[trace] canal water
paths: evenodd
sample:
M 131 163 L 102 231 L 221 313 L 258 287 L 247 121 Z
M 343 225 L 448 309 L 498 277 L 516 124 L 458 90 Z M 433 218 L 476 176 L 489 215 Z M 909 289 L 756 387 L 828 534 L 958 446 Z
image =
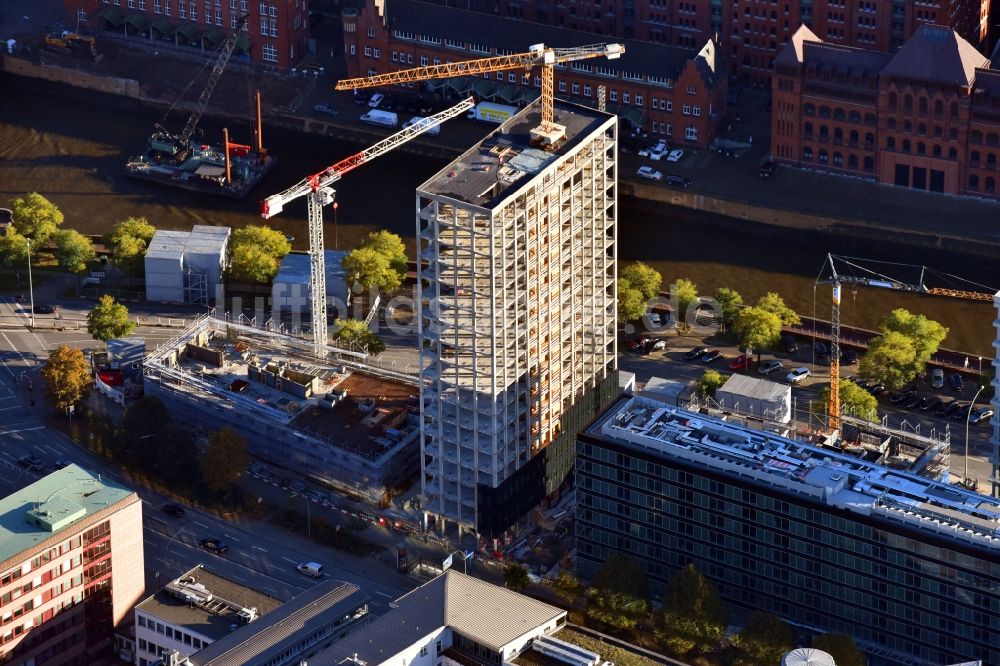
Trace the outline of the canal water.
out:
M 237 227 L 260 222 L 257 201 L 357 151 L 362 146 L 265 127 L 265 143 L 280 164 L 244 201 L 221 199 L 125 178 L 123 166 L 129 155 L 140 150 L 154 123 L 162 120 L 162 113 L 118 109 L 104 104 L 14 89 L 0 106 L 0 202 L 33 190 L 44 194 L 63 209 L 67 225 L 89 234 L 103 234 L 116 222 L 129 216 L 146 216 L 156 227 L 184 229 L 198 223 Z M 697 212 L 666 207 L 652 214 L 623 202 L 620 214 L 620 260 L 644 260 L 659 269 L 667 281 L 683 276 L 694 281 L 702 294 L 711 295 L 718 286 L 733 286 L 749 301 L 768 291 L 777 291 L 800 313 L 825 317 L 830 311 L 830 288 L 813 286 L 828 252 L 895 262 L 919 263 L 987 285 L 1000 286 L 997 261 L 848 238 L 789 239 L 782 230 L 752 233 L 709 226 Z M 348 248 L 370 230 L 386 228 L 403 236 L 411 246 L 414 233 L 414 188 L 447 163 L 396 151 L 348 175 L 339 183 L 336 226 L 327 214 L 326 246 Z M 991 357 L 993 306 L 944 298 L 902 294 L 869 288 L 843 293 L 842 322 L 870 328 L 893 307 L 905 307 L 943 322 L 951 330 L 944 346 Z M 306 249 L 305 202 L 299 202 L 267 223 L 294 237 L 295 249 Z M 249 143 L 249 122 L 229 122 L 232 141 Z M 222 126 L 210 120 L 203 123 L 206 142 L 218 143 Z M 185 118 L 174 115 L 167 126 L 180 128 Z

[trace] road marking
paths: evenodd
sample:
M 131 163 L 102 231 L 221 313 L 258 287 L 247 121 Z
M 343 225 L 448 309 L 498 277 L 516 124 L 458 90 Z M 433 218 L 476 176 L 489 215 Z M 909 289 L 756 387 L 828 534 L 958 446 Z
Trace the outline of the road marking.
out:
M 280 558 L 292 564 L 298 564 L 296 561 L 283 556 Z
M 45 430 L 46 426 L 36 426 L 38 427 L 20 429 L 16 430 L 12 430 L 0 431 L 0 435 L 13 435 L 18 433 L 36 431 Z
M 239 543 L 240 540 L 227 534 L 224 534 L 225 537 L 235 543 Z
M 190 521 L 195 525 L 207 530 L 209 527 L 199 522 L 195 521 Z
M 267 553 L 268 551 L 264 548 L 259 546 L 253 545 L 255 546 L 251 546 L 251 548 Z
M 391 599 L 394 598 L 390 595 L 376 590 L 375 593 L 381 596 Z

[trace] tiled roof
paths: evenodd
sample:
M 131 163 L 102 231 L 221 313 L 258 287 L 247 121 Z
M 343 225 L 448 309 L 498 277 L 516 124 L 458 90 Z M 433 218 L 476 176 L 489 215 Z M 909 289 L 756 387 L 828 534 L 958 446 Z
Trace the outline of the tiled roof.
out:
M 606 65 L 610 69 L 673 79 L 682 71 L 688 61 L 694 59 L 699 53 L 693 49 L 634 40 L 619 40 L 590 33 L 528 22 L 414 0 L 384 0 L 388 29 L 412 32 L 419 35 L 464 41 L 512 52 L 524 52 L 530 44 L 542 43 L 557 48 L 578 47 L 606 41 L 620 42 L 626 46 L 623 57 Z M 713 64 L 715 75 L 719 77 L 721 64 Z M 603 61 L 598 59 L 593 62 L 599 67 Z
M 884 69 L 884 74 L 942 84 L 964 86 L 970 85 L 975 78 L 976 67 L 986 67 L 989 60 L 950 28 L 939 26 L 923 25 L 902 47 Z

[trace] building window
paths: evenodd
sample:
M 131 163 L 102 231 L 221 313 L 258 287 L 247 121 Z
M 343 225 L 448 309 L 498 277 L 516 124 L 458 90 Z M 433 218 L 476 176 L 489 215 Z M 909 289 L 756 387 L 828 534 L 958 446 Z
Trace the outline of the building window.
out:
M 391 58 L 392 62 L 396 62 L 398 61 L 398 57 L 399 55 L 397 51 L 393 50 L 391 54 Z
M 514 72 L 509 72 L 508 75 L 508 83 L 515 84 L 517 83 L 517 76 Z
M 130 9 L 134 9 L 135 7 L 135 0 L 128 0 L 128 6 Z M 182 6 L 183 8 L 183 3 Z
M 616 90 L 611 90 L 609 93 L 609 97 L 610 101 L 615 102 L 619 101 L 618 100 L 618 94 Z
M 435 66 L 441 64 L 441 59 L 438 57 L 434 57 L 433 59 L 433 63 Z
M 577 82 L 573 82 L 572 85 L 572 94 L 577 95 L 579 94 L 580 90 L 580 84 Z
M 275 19 L 270 19 L 270 37 L 277 37 L 278 33 L 277 20 Z M 221 21 L 221 16 L 217 16 L 217 20 Z
M 808 161 L 812 161 L 813 153 L 812 148 L 807 146 L 803 148 L 803 160 Z
M 692 95 L 696 94 L 696 88 L 694 84 L 689 84 L 687 87 L 687 94 Z
M 666 100 L 665 105 L 665 110 L 668 112 L 672 112 L 672 100 Z
M 566 82 L 562 80 L 561 79 L 558 83 L 558 91 L 562 93 L 565 93 L 567 89 Z
M 843 158 L 840 152 L 833 152 L 833 164 L 836 166 L 842 166 L 843 162 Z
M 697 129 L 694 125 L 690 125 L 685 128 L 685 139 L 691 141 L 697 141 Z
M 622 97 L 622 102 L 627 105 L 630 101 L 630 93 L 626 92 L 623 92 Z
M 262 47 L 262 57 L 264 61 L 269 62 L 277 62 L 277 50 L 274 45 L 269 43 L 265 43 Z
M 421 55 L 419 61 L 421 66 L 427 66 L 429 62 L 428 57 L 424 55 Z
M 700 116 L 701 114 L 701 110 L 699 105 L 694 105 L 692 109 L 692 115 L 695 116 Z
M 584 92 L 584 96 L 588 97 L 588 98 L 592 96 L 592 89 L 590 84 L 585 84 L 583 90 Z
M 367 35 L 370 39 L 375 37 L 375 32 L 374 28 L 368 28 L 367 31 Z
M 349 51 L 352 56 L 356 55 L 356 45 L 352 43 L 349 47 Z
M 684 104 L 682 108 L 682 114 L 686 116 L 691 114 L 691 106 L 687 104 Z
M 377 59 L 381 58 L 380 57 L 380 53 L 381 53 L 379 48 L 374 48 L 373 51 L 373 57 Z
M 672 124 L 670 123 L 664 123 L 666 126 L 666 133 L 667 137 L 672 136 Z
M 159 14 L 163 13 L 162 12 L 162 5 L 161 0 L 154 0 L 154 13 Z
M 365 46 L 364 49 L 364 54 L 367 58 L 372 56 L 372 50 L 370 46 Z
M 636 106 L 642 106 L 643 104 L 643 96 L 640 94 L 636 94 L 635 97 L 635 102 Z

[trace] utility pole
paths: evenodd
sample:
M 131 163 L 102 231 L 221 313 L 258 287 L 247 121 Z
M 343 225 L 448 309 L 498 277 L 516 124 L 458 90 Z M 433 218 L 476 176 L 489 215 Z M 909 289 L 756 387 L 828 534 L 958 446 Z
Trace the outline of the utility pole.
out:
M 30 255 L 31 251 L 31 243 L 30 239 L 26 239 L 29 282 L 30 312 L 30 324 L 33 331 L 35 324 L 34 314 L 33 285 L 31 269 L 31 259 Z

